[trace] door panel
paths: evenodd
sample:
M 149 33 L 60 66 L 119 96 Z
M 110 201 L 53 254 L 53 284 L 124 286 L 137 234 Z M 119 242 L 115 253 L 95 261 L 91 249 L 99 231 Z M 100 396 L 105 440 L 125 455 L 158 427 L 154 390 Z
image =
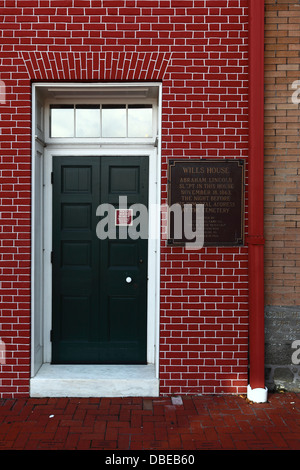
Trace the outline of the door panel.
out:
M 119 208 L 119 196 L 126 196 L 128 208 L 131 204 L 141 203 L 147 207 L 148 199 L 148 157 L 55 157 L 53 167 L 53 298 L 52 363 L 146 363 L 147 313 L 147 238 L 134 240 L 126 236 L 127 227 L 116 227 L 116 239 L 99 239 L 96 234 L 96 226 L 99 220 L 95 213 L 99 204 L 110 204 Z

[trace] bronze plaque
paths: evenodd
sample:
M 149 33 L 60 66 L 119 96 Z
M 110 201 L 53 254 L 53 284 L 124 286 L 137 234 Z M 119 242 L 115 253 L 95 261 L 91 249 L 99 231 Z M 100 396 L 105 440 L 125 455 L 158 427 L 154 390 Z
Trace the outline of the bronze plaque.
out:
M 193 210 L 192 225 L 192 230 L 195 230 L 196 222 L 196 204 L 204 204 L 204 246 L 238 246 L 244 244 L 244 160 L 220 159 L 175 160 L 171 159 L 168 165 L 168 203 L 169 209 L 175 204 L 179 204 L 183 210 L 186 205 L 192 205 Z M 174 229 L 174 214 L 170 211 L 168 234 L 168 245 L 182 245 L 191 240 L 185 236 L 184 223 L 184 215 L 182 219 L 181 239 Z

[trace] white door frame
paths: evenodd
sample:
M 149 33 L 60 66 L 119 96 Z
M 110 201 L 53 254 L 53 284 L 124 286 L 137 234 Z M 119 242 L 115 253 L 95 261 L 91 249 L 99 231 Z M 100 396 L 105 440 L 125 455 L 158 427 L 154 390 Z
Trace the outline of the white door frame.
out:
M 161 95 L 162 87 L 160 83 L 151 83 L 113 84 L 111 88 L 123 87 L 136 88 L 148 86 L 157 89 L 157 135 L 152 142 L 98 142 L 94 141 L 84 142 L 75 141 L 58 143 L 49 141 L 48 124 L 49 110 L 46 106 L 50 91 L 58 87 L 69 92 L 75 87 L 82 89 L 83 94 L 89 88 L 89 84 L 67 83 L 43 83 L 33 83 L 32 90 L 32 207 L 31 248 L 31 390 L 31 396 L 71 396 L 72 391 L 79 397 L 80 385 L 76 388 L 76 378 L 82 383 L 82 369 L 71 368 L 65 369 L 51 364 L 50 376 L 47 367 L 51 361 L 51 346 L 50 335 L 52 319 L 51 305 L 52 301 L 52 267 L 51 262 L 52 240 L 52 190 L 51 175 L 54 157 L 59 156 L 143 156 L 149 156 L 149 235 L 148 247 L 147 332 L 147 359 L 150 369 L 123 369 L 120 378 L 120 388 L 116 387 L 114 393 L 122 393 L 122 386 L 128 387 L 128 372 L 132 373 L 133 381 L 131 387 L 136 387 L 136 393 L 143 394 L 143 388 L 139 388 L 140 382 L 146 383 L 148 379 L 152 380 L 153 390 L 159 392 L 159 332 L 160 310 L 160 263 L 161 197 L 161 150 L 160 146 L 161 126 Z M 89 393 L 95 386 L 95 378 L 97 388 L 94 393 L 98 396 L 101 392 L 101 377 L 108 378 L 106 393 L 116 384 L 116 379 L 120 374 L 119 370 L 88 368 L 91 373 L 90 382 L 87 382 L 87 396 L 96 396 Z M 98 83 L 91 86 L 102 90 L 111 85 Z M 57 386 L 53 378 L 58 373 Z M 144 390 L 146 396 L 149 390 L 146 385 Z M 59 392 L 60 385 L 65 390 Z M 87 374 L 87 368 L 83 373 Z
M 151 234 L 148 241 L 148 273 L 147 304 L 147 362 L 153 364 L 158 364 L 158 344 L 157 344 L 159 328 L 159 264 L 160 251 L 159 247 L 160 215 L 160 195 L 158 173 L 158 161 L 156 149 L 149 150 L 127 149 L 112 149 L 108 150 L 90 149 L 50 149 L 46 148 L 44 152 L 44 256 L 43 264 L 44 268 L 44 362 L 51 363 L 51 347 L 50 336 L 52 317 L 52 266 L 51 262 L 52 240 L 52 193 L 51 174 L 53 166 L 53 159 L 57 156 L 94 156 L 128 156 L 132 157 L 137 156 L 149 156 L 149 192 L 148 196 L 149 204 L 149 234 Z

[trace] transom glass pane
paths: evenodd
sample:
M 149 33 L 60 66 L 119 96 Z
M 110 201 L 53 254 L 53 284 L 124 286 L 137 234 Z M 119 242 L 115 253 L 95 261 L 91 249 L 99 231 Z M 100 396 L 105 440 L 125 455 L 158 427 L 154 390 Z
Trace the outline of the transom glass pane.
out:
M 51 106 L 51 119 L 50 123 L 51 127 L 51 137 L 74 137 L 74 106 L 72 105 L 70 106 L 67 105 L 63 106 Z
M 102 137 L 126 137 L 126 105 L 103 105 L 102 110 Z
M 100 137 L 100 106 L 98 105 L 93 106 L 89 105 L 76 105 L 76 117 L 75 115 L 76 122 L 76 137 Z
M 153 116 L 153 112 L 152 105 L 90 105 L 51 105 L 50 110 L 50 133 L 51 137 L 60 137 L 68 138 L 72 137 L 85 138 L 148 138 L 153 136 L 152 122 Z
M 128 137 L 152 137 L 152 105 L 128 105 Z

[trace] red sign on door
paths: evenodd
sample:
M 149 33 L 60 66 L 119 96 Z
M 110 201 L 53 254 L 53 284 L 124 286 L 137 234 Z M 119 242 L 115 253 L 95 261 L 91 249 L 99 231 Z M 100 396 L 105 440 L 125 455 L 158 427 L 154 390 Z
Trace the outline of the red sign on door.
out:
M 133 210 L 131 209 L 116 209 L 115 216 L 115 222 L 116 226 L 131 226 L 133 223 Z

